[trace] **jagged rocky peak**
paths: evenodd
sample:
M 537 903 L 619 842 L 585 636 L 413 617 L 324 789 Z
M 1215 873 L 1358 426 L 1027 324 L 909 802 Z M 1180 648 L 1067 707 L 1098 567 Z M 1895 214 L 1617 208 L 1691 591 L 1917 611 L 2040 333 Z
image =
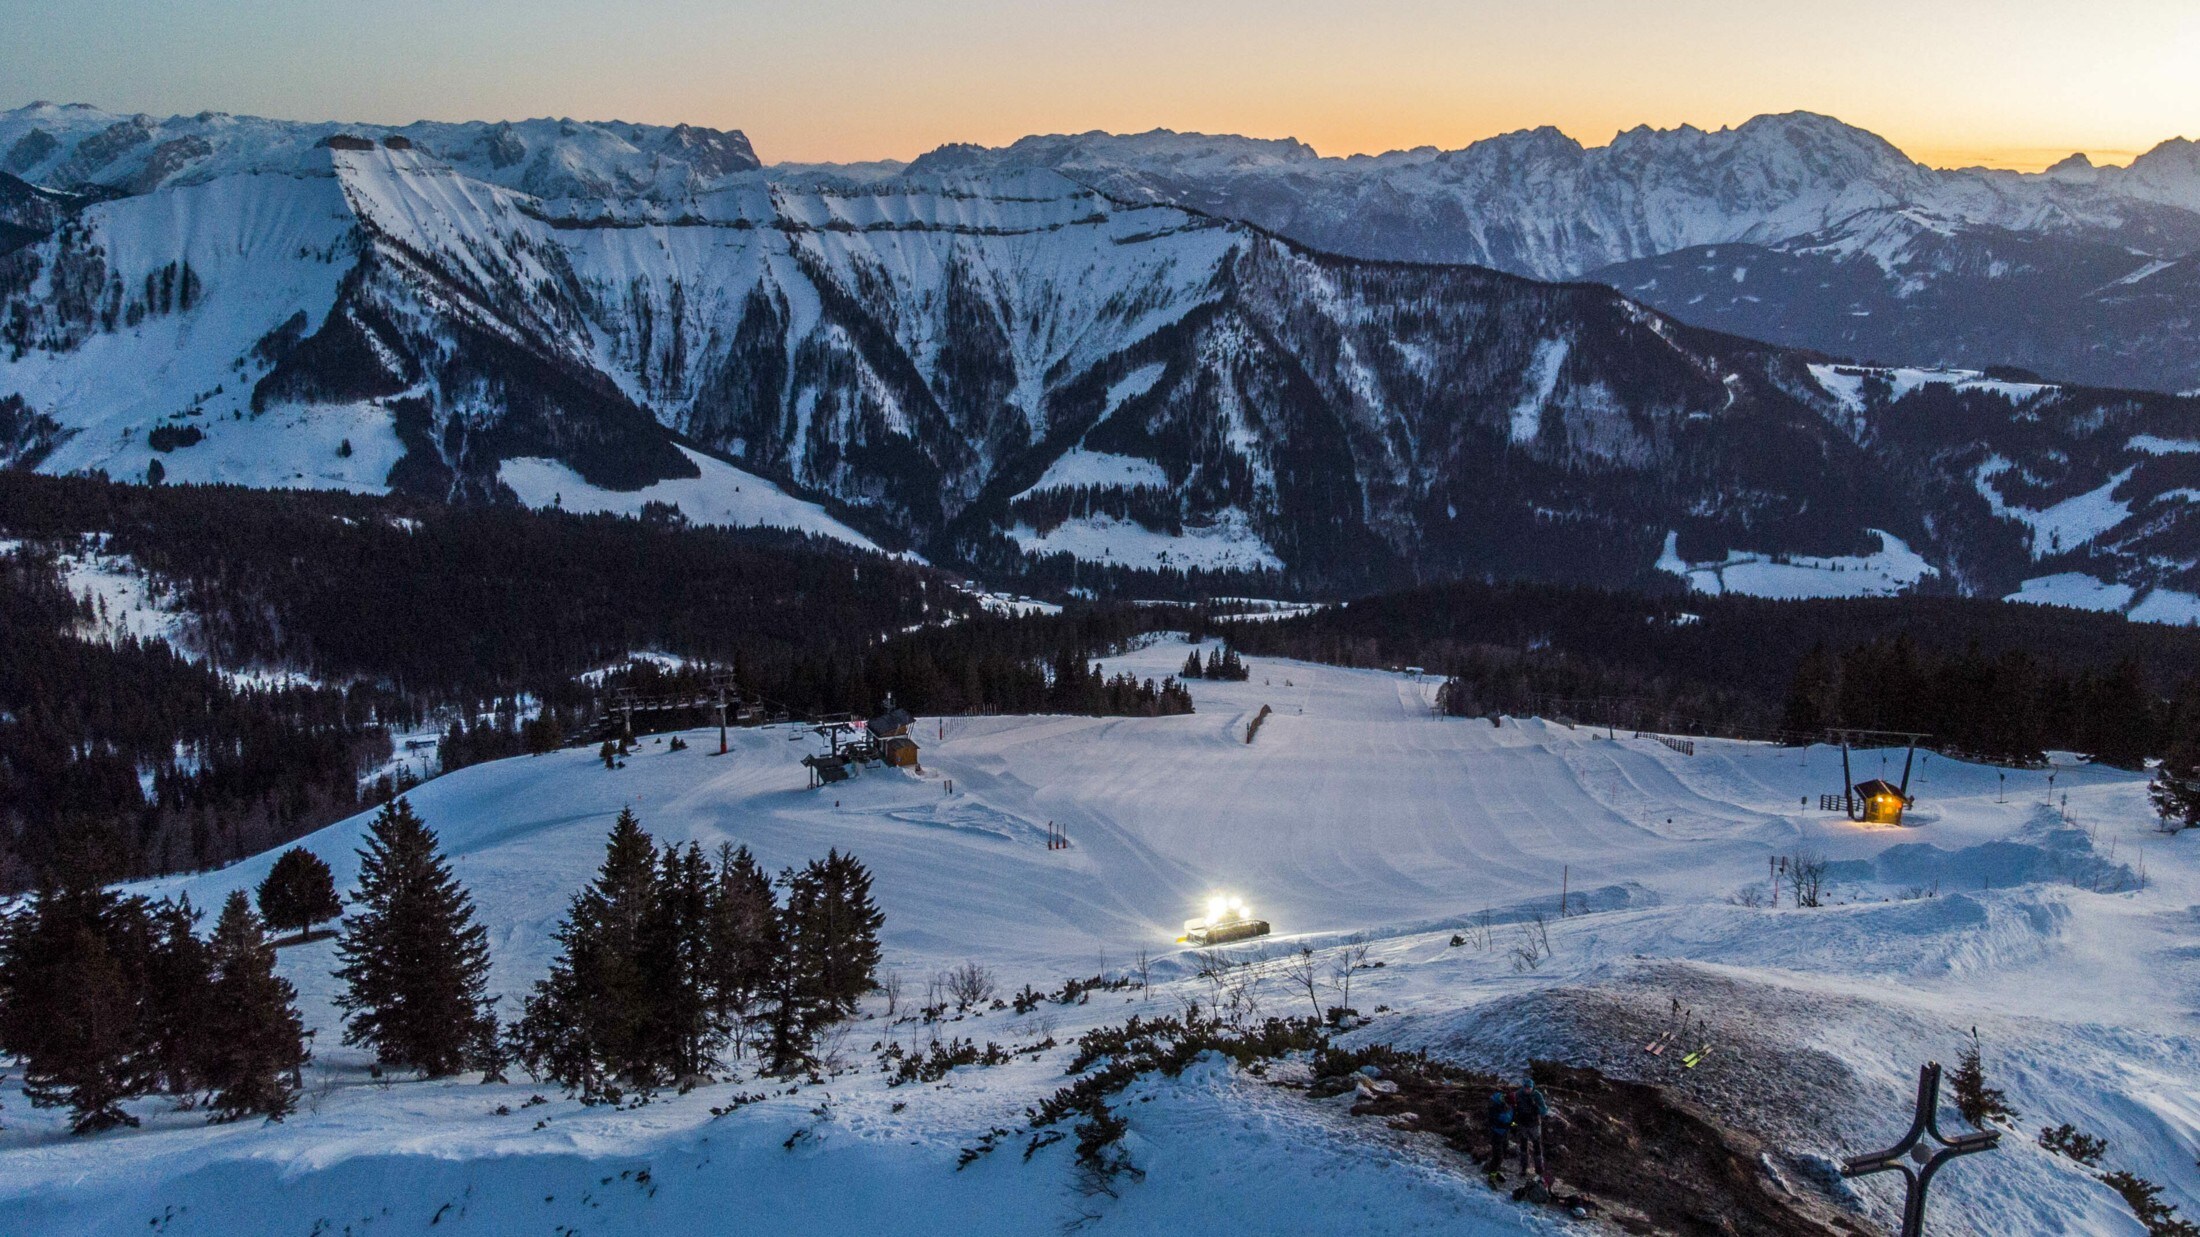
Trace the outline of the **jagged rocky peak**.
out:
M 726 131 L 682 123 L 674 126 L 665 133 L 660 143 L 661 147 L 686 161 L 705 177 L 714 178 L 737 172 L 757 170 L 762 166 L 745 135 L 738 131 Z

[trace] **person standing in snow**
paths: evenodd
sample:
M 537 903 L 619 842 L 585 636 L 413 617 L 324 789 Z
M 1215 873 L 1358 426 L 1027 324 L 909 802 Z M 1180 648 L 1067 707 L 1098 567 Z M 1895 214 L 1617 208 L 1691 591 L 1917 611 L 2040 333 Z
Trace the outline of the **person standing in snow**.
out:
M 1509 1096 L 1501 1087 L 1490 1094 L 1486 1103 L 1485 1124 L 1490 1150 L 1484 1167 L 1489 1174 L 1501 1174 L 1507 1150 L 1511 1142 L 1514 1112 Z
M 1548 1186 L 1548 1172 L 1545 1161 L 1543 1133 L 1543 1119 L 1549 1112 L 1547 1101 L 1530 1076 L 1511 1094 L 1512 1126 L 1522 1174 L 1528 1175 L 1532 1159 L 1533 1174 Z

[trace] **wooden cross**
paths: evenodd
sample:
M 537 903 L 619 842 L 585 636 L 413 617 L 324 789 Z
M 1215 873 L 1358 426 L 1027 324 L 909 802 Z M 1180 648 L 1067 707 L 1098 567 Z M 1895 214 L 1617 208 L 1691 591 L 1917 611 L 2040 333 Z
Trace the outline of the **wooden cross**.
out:
M 2001 1136 L 1999 1131 L 1960 1134 L 1951 1139 L 1936 1128 L 1942 1066 L 1934 1061 L 1921 1066 L 1915 1116 L 1906 1136 L 1886 1150 L 1845 1159 L 1841 1175 L 1852 1178 L 1885 1171 L 1901 1171 L 1906 1181 L 1902 1237 L 1922 1237 L 1927 1187 L 1940 1166 L 1959 1156 L 1995 1149 Z M 1922 1144 L 1927 1134 L 1939 1145 L 1936 1150 Z M 1920 1166 L 1914 1170 L 1906 1159 Z

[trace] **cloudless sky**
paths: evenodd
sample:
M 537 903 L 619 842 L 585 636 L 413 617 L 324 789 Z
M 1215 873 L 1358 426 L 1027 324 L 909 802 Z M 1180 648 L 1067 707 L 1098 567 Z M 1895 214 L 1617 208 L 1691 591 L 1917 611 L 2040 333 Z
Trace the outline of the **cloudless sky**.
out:
M 1028 133 L 1166 128 L 1304 139 L 1325 155 L 1464 143 L 1496 133 L 1550 123 L 1592 146 L 1633 125 L 1720 127 L 1765 112 L 1811 109 L 1876 131 L 1924 162 L 2037 168 L 2075 150 L 2118 163 L 2168 137 L 2200 137 L 2200 0 L 1754 0 L 1450 0 L 1083 0 L 797 0 L 0 0 L 0 108 L 42 98 L 160 114 L 210 109 L 294 118 L 390 122 L 541 116 L 695 123 L 745 130 L 765 161 L 909 158 L 947 140 L 1001 144 Z

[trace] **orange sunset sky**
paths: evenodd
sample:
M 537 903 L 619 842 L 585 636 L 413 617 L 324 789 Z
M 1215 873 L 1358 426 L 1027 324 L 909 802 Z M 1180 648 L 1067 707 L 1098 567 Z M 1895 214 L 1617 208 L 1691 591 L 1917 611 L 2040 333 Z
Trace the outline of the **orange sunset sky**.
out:
M 1303 139 L 1326 155 L 1467 142 L 1513 129 L 1549 123 L 1592 145 L 1634 125 L 1720 127 L 1766 111 L 1817 110 L 1876 131 L 1927 164 L 2038 168 L 2075 150 L 2118 164 L 2169 136 L 2200 137 L 2200 0 L 1921 0 L 1838 3 L 1576 0 L 1517 3 L 1378 0 L 1355 4 L 1236 0 L 908 3 L 844 0 L 804 3 L 349 0 L 70 0 L 0 0 L 12 33 L 0 48 L 0 107 L 47 99 L 158 113 L 215 110 L 377 122 L 556 115 L 742 128 L 766 161 L 910 158 L 945 141 L 1007 142 L 1026 133 L 1164 128 Z

